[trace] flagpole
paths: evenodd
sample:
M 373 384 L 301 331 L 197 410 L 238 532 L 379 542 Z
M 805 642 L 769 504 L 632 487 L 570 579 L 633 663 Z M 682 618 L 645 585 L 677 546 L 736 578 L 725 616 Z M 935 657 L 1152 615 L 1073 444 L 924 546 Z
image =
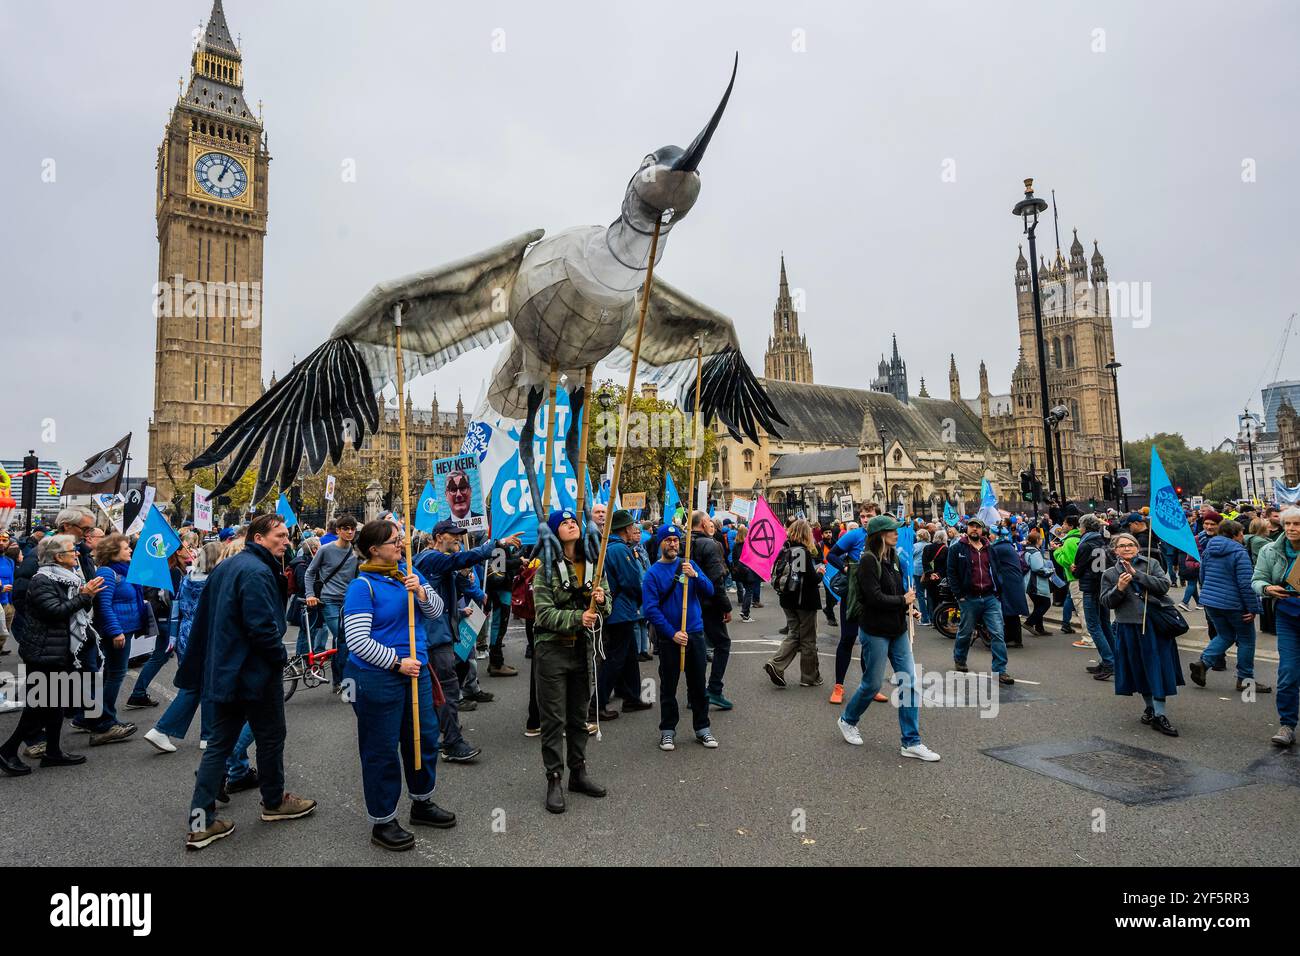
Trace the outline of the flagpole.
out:
M 542 497 L 544 514 L 539 517 L 539 521 L 544 522 L 548 520 L 551 507 L 551 491 L 555 458 L 555 438 L 558 400 L 557 402 L 558 378 L 559 372 L 557 363 L 551 364 L 548 380 L 549 393 L 548 400 L 548 413 L 546 437 L 546 458 L 543 469 L 543 492 Z
M 1149 589 L 1144 589 L 1144 603 L 1141 630 L 1144 634 L 1147 615 L 1147 607 L 1149 600 Z M 1152 537 L 1154 521 L 1148 521 L 1148 545 L 1147 552 L 1148 560 L 1150 560 L 1150 555 L 1152 544 Z
M 690 497 L 694 492 L 696 468 L 696 463 L 703 449 L 693 450 L 697 452 L 690 457 L 685 546 L 683 566 L 681 629 L 685 633 L 687 620 L 689 589 L 689 580 L 686 574 L 686 569 L 690 562 L 692 540 L 693 514 Z M 703 444 L 700 433 L 702 397 L 701 393 L 702 381 L 702 333 L 697 333 L 697 367 L 692 437 L 692 446 L 697 442 Z M 680 672 L 685 672 L 686 646 L 682 645 L 680 651 Z
M 593 366 L 587 366 L 584 377 L 584 399 L 582 428 L 575 471 L 577 476 L 576 511 L 581 532 L 575 554 L 577 575 L 580 583 L 585 581 L 586 556 L 584 543 L 587 530 L 585 525 L 584 510 L 586 503 L 586 480 L 589 426 L 590 417 L 587 413 L 591 408 L 592 394 Z M 606 524 L 609 522 L 609 513 L 607 508 Z
M 399 446 L 401 458 L 401 490 L 404 548 L 408 575 L 414 573 L 412 559 L 412 518 L 409 499 L 409 471 L 407 431 L 404 399 L 405 395 L 404 368 L 402 349 L 402 307 L 399 302 L 393 308 L 395 339 L 399 436 Z M 414 766 L 416 770 L 422 769 L 421 741 L 418 681 L 417 676 L 411 678 L 412 713 Z M 407 590 L 408 631 L 410 658 L 417 658 L 415 614 L 415 594 Z M 449 609 L 447 613 L 452 614 L 455 609 Z
M 640 313 L 632 352 L 618 442 L 616 449 L 613 475 L 610 493 L 612 500 L 620 481 L 636 377 L 652 282 L 653 272 L 662 220 L 662 216 L 656 219 L 652 235 L 645 279 L 641 295 Z M 598 584 L 602 578 L 612 522 L 607 518 L 603 531 L 594 580 Z M 594 592 L 589 605 L 589 610 L 595 610 Z

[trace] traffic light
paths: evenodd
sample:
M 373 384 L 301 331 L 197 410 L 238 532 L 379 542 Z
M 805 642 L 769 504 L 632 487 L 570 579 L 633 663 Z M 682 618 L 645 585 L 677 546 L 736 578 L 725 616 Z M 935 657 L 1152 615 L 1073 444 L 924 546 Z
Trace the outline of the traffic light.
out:
M 1103 499 L 1108 500 L 1113 500 L 1117 498 L 1115 491 L 1115 481 L 1111 474 L 1102 475 L 1102 481 Z
M 39 467 L 39 461 L 37 457 L 29 453 L 23 460 L 22 465 L 23 472 L 33 472 L 25 475 L 22 480 L 20 506 L 26 510 L 32 510 L 36 508 L 37 486 L 38 475 L 33 471 Z
M 1033 492 L 1032 479 L 1031 475 L 1026 471 L 1021 470 L 1019 474 L 1021 494 L 1022 500 L 1030 500 Z
M 291 488 L 289 497 L 291 506 L 294 512 L 297 513 L 301 511 L 303 507 L 302 501 L 301 490 L 300 486 L 295 485 Z
M 1094 498 L 1089 498 L 1088 505 L 1090 510 L 1095 511 L 1097 507 L 1097 500 Z
M 1181 497 L 1183 493 L 1183 489 L 1181 485 L 1175 485 L 1175 489 L 1177 496 Z

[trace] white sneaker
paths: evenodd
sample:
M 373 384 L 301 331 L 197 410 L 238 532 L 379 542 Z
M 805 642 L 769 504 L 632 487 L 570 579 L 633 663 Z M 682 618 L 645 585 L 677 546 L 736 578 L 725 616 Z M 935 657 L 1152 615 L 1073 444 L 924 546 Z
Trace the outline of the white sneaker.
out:
M 1092 649 L 1096 647 L 1095 643 L 1090 637 L 1083 637 L 1071 643 L 1073 647 L 1079 648 Z
M 837 725 L 844 738 L 849 744 L 857 746 L 863 745 L 863 740 L 857 726 L 847 723 L 842 718 L 837 718 Z
M 1177 606 L 1180 610 L 1187 611 L 1191 610 L 1189 606 L 1186 602 L 1179 602 Z
M 907 747 L 900 747 L 900 756 L 918 759 L 928 762 L 936 762 L 940 760 L 940 755 L 932 751 L 922 743 Z
M 148 731 L 143 737 L 158 750 L 165 753 L 171 753 L 176 752 L 177 748 L 170 740 L 167 735 L 154 728 Z

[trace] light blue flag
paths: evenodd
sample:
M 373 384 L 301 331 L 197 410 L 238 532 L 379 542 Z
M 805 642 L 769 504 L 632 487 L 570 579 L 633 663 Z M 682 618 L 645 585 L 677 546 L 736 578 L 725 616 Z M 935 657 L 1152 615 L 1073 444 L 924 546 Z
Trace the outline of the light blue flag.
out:
M 990 528 L 996 527 L 1002 519 L 997 506 L 997 497 L 993 490 L 991 485 L 987 478 L 983 478 L 981 486 L 981 505 L 976 515 Z
M 898 529 L 896 551 L 905 588 L 911 588 L 914 575 L 914 561 L 915 529 L 909 520 Z
M 1150 504 L 1151 530 L 1161 539 L 1188 554 L 1200 558 L 1195 537 L 1189 525 L 1178 498 L 1159 456 L 1157 448 L 1153 445 L 1151 450 L 1150 491 Z
M 431 480 L 427 480 L 417 503 L 414 530 L 424 532 L 431 532 L 437 523 L 439 511 L 439 503 L 436 498 Z
M 1300 485 L 1293 487 L 1288 487 L 1280 479 L 1274 478 L 1273 483 L 1274 501 L 1278 506 L 1289 505 L 1294 505 L 1300 502 Z
M 945 524 L 951 527 L 955 527 L 958 522 L 958 514 L 950 502 L 945 501 L 943 519 Z
M 135 548 L 126 577 L 126 581 L 142 586 L 153 587 L 174 593 L 168 562 L 169 557 L 180 547 L 180 539 L 156 506 L 151 506 Z
M 284 518 L 286 526 L 292 528 L 298 524 L 298 520 L 297 516 L 290 505 L 285 494 L 282 492 L 279 496 L 276 507 L 276 513 Z
M 671 522 L 676 512 L 681 505 L 681 501 L 670 471 L 666 473 L 663 514 L 665 523 Z

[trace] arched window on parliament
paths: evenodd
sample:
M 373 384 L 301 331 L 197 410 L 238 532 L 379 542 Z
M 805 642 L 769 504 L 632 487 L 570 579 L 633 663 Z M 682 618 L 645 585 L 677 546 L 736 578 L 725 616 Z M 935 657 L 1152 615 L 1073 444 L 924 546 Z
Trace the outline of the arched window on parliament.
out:
M 1060 369 L 1062 366 L 1062 358 L 1061 343 L 1059 338 L 1052 338 L 1052 349 L 1055 368 Z
M 747 449 L 743 452 L 744 468 L 745 472 L 753 472 L 753 464 L 754 454 L 752 450 Z
M 1065 361 L 1066 367 L 1073 368 L 1075 365 L 1075 356 L 1074 341 L 1072 335 L 1066 335 L 1064 340 L 1065 348 Z

